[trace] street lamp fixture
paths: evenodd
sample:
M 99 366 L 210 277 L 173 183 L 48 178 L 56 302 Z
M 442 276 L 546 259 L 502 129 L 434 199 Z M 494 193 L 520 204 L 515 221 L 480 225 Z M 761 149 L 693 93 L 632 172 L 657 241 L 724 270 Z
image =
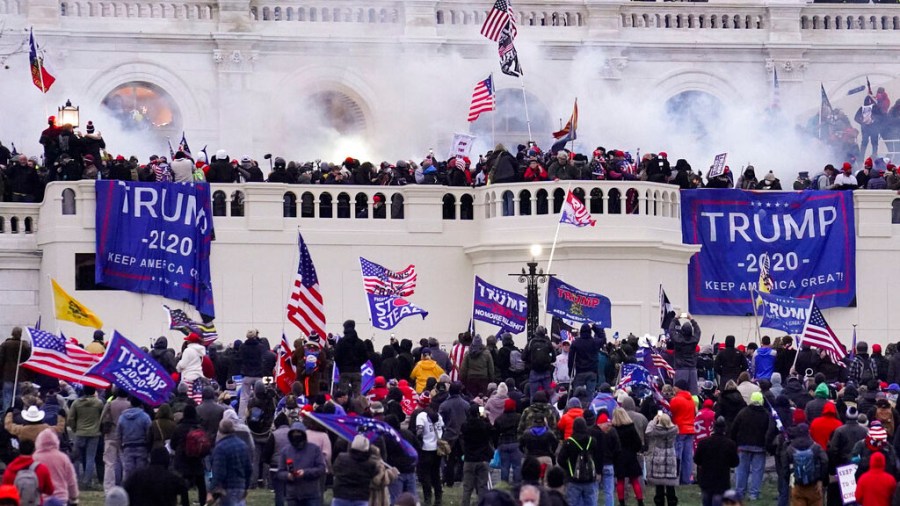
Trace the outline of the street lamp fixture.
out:
M 511 276 L 516 276 L 519 282 L 526 284 L 527 316 L 526 325 L 527 339 L 531 340 L 539 324 L 539 284 L 545 284 L 548 278 L 554 276 L 554 274 L 544 273 L 543 269 L 538 269 L 538 262 L 534 259 L 542 253 L 542 248 L 539 244 L 534 244 L 529 248 L 532 255 L 531 261 L 526 263 L 526 268 L 522 268 L 521 273 L 513 274 L 508 274 Z
M 73 128 L 78 128 L 80 121 L 80 116 L 79 107 L 73 106 L 70 100 L 67 100 L 65 105 L 58 108 L 57 123 L 61 125 L 71 124 Z

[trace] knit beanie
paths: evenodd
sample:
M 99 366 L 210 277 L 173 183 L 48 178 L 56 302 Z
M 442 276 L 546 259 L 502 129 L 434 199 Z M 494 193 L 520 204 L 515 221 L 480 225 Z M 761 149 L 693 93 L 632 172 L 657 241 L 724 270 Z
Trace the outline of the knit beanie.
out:
M 806 418 L 805 413 L 803 409 L 795 408 L 792 414 L 792 420 L 794 425 L 797 425 L 801 423 L 806 423 Z
M 762 406 L 764 398 L 763 399 L 763 394 L 760 392 L 753 392 L 750 397 L 750 405 Z
M 574 397 L 569 399 L 566 405 L 566 409 L 577 408 L 582 408 L 580 400 L 576 397 Z
M 509 412 L 507 413 L 515 412 L 516 410 L 516 401 L 510 398 L 507 398 L 504 402 L 504 412 Z
M 826 383 L 820 383 L 815 390 L 815 397 L 824 399 L 828 398 L 829 394 L 829 389 Z
M 363 434 L 357 434 L 354 438 L 351 444 L 351 449 L 356 450 L 362 452 L 368 452 L 370 447 L 369 441 Z

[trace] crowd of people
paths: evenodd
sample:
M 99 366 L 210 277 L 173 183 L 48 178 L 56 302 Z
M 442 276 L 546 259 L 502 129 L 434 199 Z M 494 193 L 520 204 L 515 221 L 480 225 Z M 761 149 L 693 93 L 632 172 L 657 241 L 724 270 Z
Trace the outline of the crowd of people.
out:
M 277 356 L 270 343 L 255 330 L 226 347 L 220 342 L 205 346 L 197 333 L 185 337 L 178 352 L 161 336 L 148 352 L 179 382 L 169 401 L 153 409 L 119 388 L 104 392 L 41 375 L 17 366 L 30 356 L 30 346 L 18 327 L 0 347 L 5 417 L 0 436 L 0 461 L 4 467 L 0 497 L 16 496 L 16 504 L 76 505 L 81 490 L 104 490 L 108 504 L 190 505 L 194 489 L 200 504 L 243 505 L 251 488 L 271 488 L 276 506 L 321 505 L 328 489 L 334 506 L 442 504 L 446 489 L 461 484 L 462 505 L 643 505 L 649 493 L 657 506 L 676 506 L 684 487 L 698 486 L 703 505 L 741 504 L 761 498 L 767 458 L 773 456 L 778 505 L 843 504 L 835 474 L 844 465 L 856 464 L 856 502 L 862 506 L 888 506 L 900 499 L 895 489 L 900 471 L 900 415 L 895 407 L 900 390 L 900 349 L 860 342 L 841 364 L 831 362 L 827 353 L 807 346 L 795 351 L 790 335 L 737 346 L 734 335 L 701 347 L 701 325 L 689 315 L 681 315 L 658 340 L 649 336 L 609 340 L 600 326 L 584 324 L 574 336 L 549 335 L 541 326 L 521 349 L 509 333 L 486 337 L 464 332 L 448 347 L 433 339 L 394 339 L 377 351 L 372 341 L 359 339 L 353 321 L 345 321 L 342 335 L 302 336 L 292 344 L 296 380 L 285 393 L 278 389 Z M 386 423 L 394 432 L 342 439 L 316 416 L 358 415 Z M 630 364 L 645 364 L 652 375 L 642 379 L 621 373 Z M 105 334 L 98 330 L 85 350 L 103 351 Z M 373 385 L 364 388 L 363 365 L 372 365 Z M 645 359 L 649 354 L 662 358 L 669 367 Z M 416 449 L 414 455 L 404 450 L 404 441 Z
M 736 179 L 730 168 L 706 179 L 684 159 L 679 159 L 672 165 L 666 152 L 638 154 L 598 146 L 589 155 L 564 149 L 555 152 L 543 151 L 533 141 L 508 150 L 502 143 L 473 161 L 466 157 L 440 159 L 431 152 L 421 159 L 374 163 L 349 157 L 338 164 L 320 160 L 299 162 L 268 154 L 263 159 L 269 161 L 268 174 L 251 155 L 231 156 L 224 148 L 209 156 L 204 152 L 191 153 L 184 145 L 172 150 L 168 156 L 153 155 L 145 162 L 134 156 L 113 155 L 102 136 L 89 120 L 84 133 L 74 130 L 71 125 L 57 125 L 55 117 L 50 117 L 40 139 L 44 151 L 41 157 L 17 153 L 0 144 L 0 201 L 23 202 L 41 202 L 46 183 L 54 181 L 76 181 L 84 179 L 106 179 L 147 182 L 208 182 L 212 183 L 271 182 L 294 184 L 359 185 L 389 185 L 426 184 L 473 187 L 500 183 L 572 180 L 640 180 L 678 185 L 682 189 L 709 188 L 736 188 L 758 190 L 787 190 L 772 170 L 758 173 L 752 165 L 742 168 Z M 890 159 L 876 156 L 881 136 L 893 136 L 897 131 L 899 105 L 891 107 L 886 93 L 880 88 L 878 94 L 867 98 L 857 115 L 862 128 L 864 141 L 861 147 L 855 144 L 859 131 L 842 123 L 840 111 L 829 121 L 826 134 L 832 143 L 851 138 L 837 150 L 845 160 L 838 171 L 831 163 L 811 176 L 809 171 L 801 171 L 792 189 L 900 189 L 900 176 Z M 872 156 L 860 165 L 857 160 L 867 152 L 866 140 L 871 141 Z

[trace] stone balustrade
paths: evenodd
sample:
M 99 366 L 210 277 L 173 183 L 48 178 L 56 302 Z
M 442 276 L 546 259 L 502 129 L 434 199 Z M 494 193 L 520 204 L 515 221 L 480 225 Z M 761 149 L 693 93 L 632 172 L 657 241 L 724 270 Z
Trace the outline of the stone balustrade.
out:
M 40 204 L 7 203 L 0 203 L 0 235 L 12 235 L 31 234 L 37 231 L 38 216 Z
M 60 0 L 60 16 L 70 18 L 133 18 L 171 20 L 212 21 L 216 19 L 218 8 L 217 2 L 188 0 L 175 3 L 165 2 L 136 1 Z

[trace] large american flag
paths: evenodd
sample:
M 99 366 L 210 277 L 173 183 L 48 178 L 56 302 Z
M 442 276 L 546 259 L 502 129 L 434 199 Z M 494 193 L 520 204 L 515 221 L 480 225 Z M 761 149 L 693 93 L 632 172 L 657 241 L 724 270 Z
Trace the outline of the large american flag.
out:
M 32 350 L 31 357 L 21 365 L 33 371 L 72 383 L 76 383 L 102 389 L 109 388 L 110 382 L 95 376 L 87 376 L 85 372 L 101 360 L 102 356 L 91 354 L 82 349 L 74 339 L 66 339 L 63 335 L 58 336 L 45 331 L 28 327 L 27 331 L 32 343 Z
M 214 323 L 205 324 L 201 322 L 197 322 L 193 320 L 181 309 L 171 309 L 168 305 L 163 305 L 164 309 L 169 317 L 169 328 L 173 330 L 178 330 L 188 335 L 192 332 L 197 333 L 201 338 L 204 346 L 208 346 L 217 340 L 218 336 Z
M 830 327 L 814 301 L 812 301 L 807 321 L 802 337 L 802 342 L 797 344 L 807 345 L 824 350 L 835 364 L 842 364 L 841 360 L 847 355 L 846 350 Z
M 509 26 L 512 39 L 516 38 L 517 32 L 515 14 L 508 0 L 497 0 L 488 14 L 481 28 L 481 34 L 495 42 L 499 41 L 500 36 L 508 22 Z
M 305 335 L 310 335 L 314 332 L 321 336 L 325 336 L 325 325 L 324 304 L 315 267 L 301 234 L 298 233 L 298 238 L 300 258 L 297 273 L 287 306 L 287 319 L 299 328 Z
M 492 76 L 488 76 L 488 78 L 478 82 L 475 86 L 469 111 L 468 117 L 468 121 L 472 122 L 477 120 L 481 113 L 495 110 L 495 101 L 494 88 Z
M 417 280 L 417 273 L 414 265 L 410 265 L 400 271 L 392 271 L 380 265 L 360 257 L 360 261 L 365 291 L 370 294 L 381 295 L 396 295 L 406 297 L 412 295 L 415 291 Z
M 663 372 L 669 377 L 673 378 L 675 374 L 674 368 L 658 353 L 649 347 L 640 347 L 635 356 L 639 364 L 651 371 L 656 370 L 661 376 Z

